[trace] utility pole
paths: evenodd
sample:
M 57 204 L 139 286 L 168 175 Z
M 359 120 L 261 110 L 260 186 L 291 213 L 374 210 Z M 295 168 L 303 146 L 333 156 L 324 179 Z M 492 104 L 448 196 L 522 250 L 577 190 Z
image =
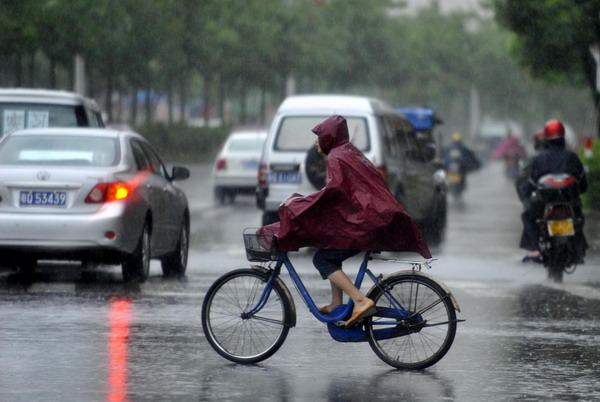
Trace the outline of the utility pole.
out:
M 76 55 L 74 59 L 74 92 L 82 96 L 85 96 L 86 89 L 85 84 L 85 64 L 83 59 L 80 55 Z

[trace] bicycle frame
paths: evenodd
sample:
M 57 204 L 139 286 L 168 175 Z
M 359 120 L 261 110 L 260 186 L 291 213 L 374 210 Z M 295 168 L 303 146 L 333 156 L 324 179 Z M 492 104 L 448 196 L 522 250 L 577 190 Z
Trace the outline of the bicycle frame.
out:
M 264 290 L 257 304 L 244 315 L 251 316 L 257 313 L 266 303 L 270 295 L 272 284 L 275 278 L 280 275 L 281 267 L 285 266 L 293 282 L 312 314 L 320 321 L 326 323 L 333 323 L 340 326 L 345 318 L 349 316 L 353 308 L 353 303 L 351 299 L 343 310 L 336 314 L 324 314 L 320 312 L 290 260 L 287 253 L 281 253 L 277 261 L 275 266 L 272 270 Z M 371 252 L 366 252 L 365 256 L 361 264 L 355 280 L 355 285 L 359 290 L 366 273 L 376 286 L 379 286 L 378 278 L 368 269 L 368 261 L 371 260 Z M 406 318 L 411 315 L 404 307 L 387 292 L 383 291 L 385 296 L 395 308 L 396 315 L 400 315 L 401 318 Z M 389 322 L 380 322 L 376 325 L 387 325 L 392 324 Z

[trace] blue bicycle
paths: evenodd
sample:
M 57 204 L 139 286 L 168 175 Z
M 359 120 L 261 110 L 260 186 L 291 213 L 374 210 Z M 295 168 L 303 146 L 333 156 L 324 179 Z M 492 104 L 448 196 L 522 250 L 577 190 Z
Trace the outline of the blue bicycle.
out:
M 445 285 L 421 271 L 422 267 L 430 268 L 432 260 L 420 261 L 407 261 L 375 257 L 372 252 L 366 252 L 354 283 L 359 289 L 366 274 L 374 284 L 366 295 L 376 303 L 377 314 L 365 318 L 352 328 L 344 329 L 345 321 L 350 317 L 353 307 L 352 302 L 337 307 L 329 314 L 321 314 L 288 257 L 287 253 L 279 253 L 271 236 L 258 235 L 254 228 L 251 233 L 243 232 L 248 261 L 264 263 L 247 269 L 238 269 L 227 273 L 215 281 L 206 294 L 202 309 L 203 330 L 210 345 L 222 356 L 234 362 L 249 364 L 262 361 L 273 355 L 284 342 L 290 329 L 296 325 L 296 309 L 291 293 L 279 275 L 283 266 L 287 269 L 291 278 L 312 314 L 320 321 L 327 324 L 330 335 L 338 342 L 368 342 L 377 356 L 393 367 L 405 369 L 423 369 L 436 363 L 449 351 L 455 337 L 458 320 L 455 313 L 460 309 L 454 297 Z M 368 262 L 375 259 L 409 264 L 412 269 L 393 273 L 387 276 L 373 274 L 368 267 Z

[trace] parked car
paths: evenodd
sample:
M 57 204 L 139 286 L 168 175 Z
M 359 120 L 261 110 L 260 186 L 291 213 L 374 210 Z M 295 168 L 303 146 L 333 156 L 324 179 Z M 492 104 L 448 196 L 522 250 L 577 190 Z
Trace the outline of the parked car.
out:
M 228 201 L 233 203 L 237 194 L 254 194 L 256 190 L 258 179 L 258 169 L 262 148 L 267 135 L 267 129 L 247 129 L 243 130 L 233 131 L 229 136 L 217 157 L 213 171 L 213 183 L 215 200 L 222 204 Z
M 160 258 L 164 275 L 181 275 L 186 271 L 190 220 L 187 198 L 183 191 L 177 187 L 175 182 L 190 177 L 188 168 L 175 166 L 169 174 L 156 151 L 144 138 L 136 133 L 102 129 L 80 128 L 48 128 L 17 131 L 6 135 L 0 141 L 0 258 L 12 260 L 22 272 L 31 273 L 40 259 L 81 261 L 86 265 L 94 266 L 99 263 L 121 264 L 125 281 L 144 281 L 148 277 L 151 258 Z
M 99 107 L 95 101 L 70 92 L 53 90 L 13 88 L 15 89 L 0 89 L 0 137 L 18 130 L 29 128 L 64 127 L 105 127 Z
M 268 224 L 278 220 L 277 213 L 280 203 L 293 193 L 307 195 L 325 186 L 325 160 L 318 154 L 314 145 L 315 137 L 311 129 L 330 115 L 339 114 L 347 119 L 351 142 L 381 171 L 391 191 L 419 226 L 426 229 L 434 241 L 440 240 L 446 221 L 446 196 L 444 178 L 440 173 L 440 166 L 434 162 L 435 154 L 435 144 L 418 140 L 415 130 L 408 119 L 383 101 L 373 98 L 337 95 L 305 95 L 289 97 L 281 104 L 273 121 L 263 151 L 259 169 L 259 185 L 257 191 L 257 205 L 263 211 L 262 224 Z

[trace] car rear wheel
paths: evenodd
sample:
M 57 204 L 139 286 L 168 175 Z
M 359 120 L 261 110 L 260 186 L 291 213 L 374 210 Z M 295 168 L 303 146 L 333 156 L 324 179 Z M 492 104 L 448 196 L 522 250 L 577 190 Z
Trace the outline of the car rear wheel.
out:
M 145 281 L 148 279 L 150 266 L 151 238 L 150 227 L 148 221 L 144 225 L 137 247 L 133 254 L 122 263 L 122 269 L 123 279 L 127 282 L 136 282 L 140 283 Z
M 176 248 L 173 252 L 165 256 L 161 261 L 163 273 L 166 276 L 181 276 L 185 274 L 187 265 L 189 244 L 189 220 L 186 215 L 183 220 L 179 238 Z
M 214 190 L 214 197 L 215 201 L 219 203 L 221 205 L 223 205 L 227 203 L 232 204 L 235 200 L 236 194 L 235 190 L 228 189 L 220 187 L 216 187 Z
M 222 205 L 223 204 L 225 203 L 226 199 L 226 195 L 225 190 L 219 187 L 215 187 L 214 190 L 214 197 L 215 201 Z

